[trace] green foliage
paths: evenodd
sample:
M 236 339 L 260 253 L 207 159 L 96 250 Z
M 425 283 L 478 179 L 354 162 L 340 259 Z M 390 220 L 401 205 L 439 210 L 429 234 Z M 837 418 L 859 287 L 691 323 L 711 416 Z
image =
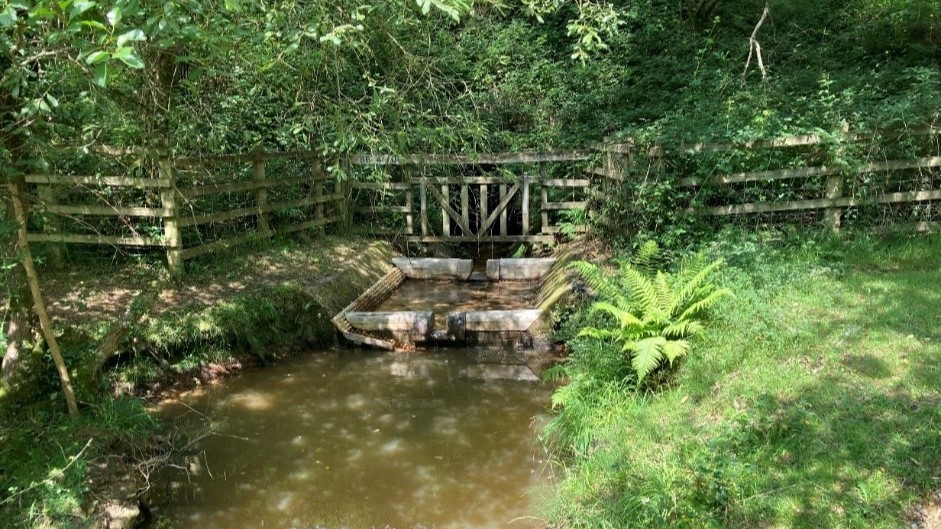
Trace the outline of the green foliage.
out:
M 613 325 L 602 327 L 588 326 L 578 335 L 598 340 L 615 342 L 629 360 L 639 384 L 665 362 L 670 365 L 688 354 L 691 348 L 689 339 L 701 333 L 704 327 L 702 319 L 717 302 L 731 292 L 726 289 L 721 289 L 711 282 L 713 274 L 724 264 L 722 260 L 708 262 L 704 254 L 700 253 L 682 262 L 676 274 L 659 271 L 653 272 L 651 264 L 660 252 L 656 243 L 650 241 L 641 247 L 636 257 L 631 262 L 623 261 L 614 277 L 607 275 L 597 265 L 586 262 L 577 262 L 572 265 L 581 275 L 591 289 L 596 291 L 600 299 L 592 305 L 592 310 L 608 314 L 613 320 Z
M 747 528 L 764 524 L 800 528 L 896 527 L 911 524 L 910 513 L 934 494 L 941 453 L 937 450 L 941 419 L 935 397 L 941 386 L 936 358 L 939 350 L 936 320 L 941 297 L 922 286 L 939 276 L 941 237 L 887 237 L 855 232 L 841 237 L 811 236 L 804 232 L 728 230 L 717 236 L 710 249 L 728 262 L 719 273 L 723 284 L 735 292 L 735 302 L 716 306 L 711 325 L 670 386 L 657 393 L 634 393 L 622 383 L 593 377 L 590 392 L 571 391 L 570 404 L 551 423 L 546 438 L 559 460 L 561 477 L 550 520 L 561 527 L 595 527 Z M 571 359 L 583 367 L 600 365 L 602 343 L 576 340 Z M 590 323 L 587 306 L 569 319 L 576 328 Z M 585 374 L 572 370 L 569 385 L 584 384 Z

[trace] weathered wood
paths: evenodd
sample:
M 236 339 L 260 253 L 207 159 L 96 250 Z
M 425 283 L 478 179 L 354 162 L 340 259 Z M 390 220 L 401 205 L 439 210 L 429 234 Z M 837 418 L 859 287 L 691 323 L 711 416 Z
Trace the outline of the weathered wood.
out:
M 325 214 L 324 203 L 322 199 L 324 195 L 324 191 L 323 180 L 316 180 L 313 186 L 313 197 L 319 201 L 315 204 L 314 221 L 319 221 L 325 218 Z M 323 228 L 323 223 L 318 226 Z
M 25 178 L 27 183 L 41 185 L 53 185 L 57 184 L 78 186 L 78 185 L 123 187 L 142 188 L 159 188 L 170 187 L 170 181 L 160 178 L 137 178 L 118 176 L 77 176 L 55 175 L 37 175 L 27 175 Z
M 350 332 L 342 332 L 343 336 L 348 340 L 354 343 L 376 347 L 391 351 L 395 349 L 394 344 L 390 341 L 370 337 Z
M 306 207 L 318 204 L 341 200 L 341 195 L 326 195 L 322 197 L 311 197 L 300 199 L 275 203 L 269 203 L 266 207 L 262 208 L 254 207 L 242 208 L 214 214 L 204 214 L 182 217 L 179 221 L 179 227 L 189 227 L 214 222 L 220 222 L 232 220 L 248 216 L 257 215 L 260 211 L 267 212 L 271 212 L 285 209 Z
M 477 234 L 483 235 L 489 230 L 484 228 L 484 224 L 489 216 L 489 206 L 488 185 L 484 184 L 479 186 L 480 200 L 479 212 L 480 224 L 480 228 Z
M 362 190 L 382 190 L 387 191 L 402 190 L 406 190 L 410 188 L 410 184 L 405 182 L 354 182 L 352 185 L 353 189 Z
M 90 244 L 141 247 L 169 247 L 168 241 L 159 238 L 140 236 L 91 235 L 85 234 L 75 234 L 60 233 L 56 234 L 28 234 L 29 242 L 61 243 Z
M 547 202 L 543 205 L 543 209 L 551 211 L 562 210 L 577 210 L 584 209 L 588 206 L 586 201 L 571 201 L 569 202 Z
M 546 232 L 547 228 L 550 226 L 549 222 L 548 193 L 548 189 L 544 184 L 541 188 L 540 213 L 541 213 L 541 231 Z
M 51 260 L 54 268 L 59 269 L 63 266 L 63 247 L 59 244 L 50 244 L 49 247 L 51 255 Z M 43 215 L 42 224 L 43 232 L 47 234 L 55 234 L 60 231 L 58 223 L 54 217 Z M 38 192 L 40 199 L 47 204 L 52 204 L 55 202 L 54 191 L 51 186 L 40 186 Z
M 268 205 L 267 189 L 263 186 L 259 186 L 255 193 L 255 202 L 257 210 L 257 226 L 259 230 L 266 232 L 270 230 L 268 219 L 265 211 Z M 266 178 L 266 161 L 261 159 L 253 161 L 253 178 L 256 183 L 263 183 Z
M 540 182 L 545 186 L 554 187 L 575 188 L 590 187 L 592 182 L 588 179 L 545 179 Z
M 185 249 L 180 252 L 181 259 L 187 259 L 208 253 L 227 249 L 249 242 L 270 237 L 275 234 L 270 231 L 266 232 L 254 232 L 243 235 L 220 240 L 199 246 Z
M 451 232 L 450 222 L 451 214 L 446 210 L 451 209 L 449 205 L 449 189 L 448 185 L 441 185 L 441 194 L 438 194 L 435 187 L 431 187 L 432 193 L 442 206 L 442 232 L 444 236 L 449 236 Z
M 306 230 L 312 228 L 325 226 L 331 223 L 339 222 L 341 219 L 335 216 L 312 220 L 276 228 L 276 234 L 286 234 Z
M 406 238 L 408 242 L 421 243 L 473 242 L 478 243 L 515 243 L 519 242 L 538 243 L 550 243 L 554 241 L 554 237 L 550 235 L 541 234 L 537 235 L 504 235 L 482 236 L 430 236 L 426 237 L 416 236 Z
M 867 163 L 855 168 L 847 168 L 820 166 L 755 172 L 737 173 L 729 175 L 715 177 L 712 181 L 721 184 L 728 184 L 789 179 L 807 178 L 847 173 L 851 174 L 856 173 L 861 174 L 923 168 L 932 168 L 941 167 L 941 157 L 926 157 L 910 160 L 899 160 Z M 703 184 L 703 179 L 687 178 L 679 180 L 678 185 L 686 187 L 698 186 Z
M 469 234 L 470 220 L 469 197 L 469 186 L 465 184 L 460 186 L 461 213 L 463 225 L 468 227 L 468 232 Z
M 848 197 L 832 200 L 827 198 L 784 202 L 754 203 L 706 208 L 697 211 L 698 214 L 708 216 L 722 216 L 744 214 L 780 212 L 842 207 L 852 207 L 866 205 L 941 200 L 941 190 L 932 190 L 930 191 L 918 191 L 891 193 L 873 197 Z
M 195 198 L 215 194 L 254 191 L 261 188 L 270 188 L 312 182 L 324 181 L 324 178 L 315 178 L 309 177 L 301 177 L 281 179 L 277 179 L 267 178 L 263 181 L 250 180 L 248 181 L 225 184 L 214 184 L 178 189 L 178 194 L 186 198 Z
M 462 216 L 455 211 L 453 207 L 449 204 L 447 196 L 445 193 L 447 190 L 447 186 L 443 186 L 441 194 L 434 186 L 429 188 L 436 197 L 446 214 L 441 216 L 446 219 L 449 217 L 454 220 L 465 235 L 470 235 L 472 233 L 468 225 L 463 220 Z M 450 234 L 450 222 L 446 221 L 444 227 L 446 228 L 445 235 Z
M 421 227 L 421 233 L 423 237 L 428 235 L 429 229 L 428 225 L 427 204 L 427 190 L 425 181 L 419 182 L 420 188 L 420 205 Z
M 506 184 L 501 184 L 499 187 L 499 196 L 500 200 L 499 204 L 503 204 L 503 207 L 497 206 L 494 211 L 499 212 L 500 220 L 500 234 L 504 236 L 508 235 L 508 215 L 507 206 L 503 203 L 506 199 L 508 189 Z
M 167 208 L 135 207 L 103 206 L 70 206 L 54 204 L 49 204 L 44 207 L 45 211 L 51 213 L 61 215 L 109 216 L 122 217 L 135 217 L 166 218 L 173 216 L 173 211 Z
M 844 180 L 842 175 L 837 174 L 829 177 L 826 183 L 826 198 L 832 201 L 842 198 L 843 194 Z M 842 210 L 838 207 L 830 207 L 825 212 L 825 220 L 830 227 L 834 232 L 839 231 L 841 224 Z
M 505 186 L 501 185 L 501 199 L 499 203 L 482 224 L 478 233 L 478 237 L 485 235 L 495 221 L 498 215 L 501 217 L 501 234 L 506 235 L 506 225 L 507 209 L 509 204 L 520 188 L 520 184 L 516 183 L 510 188 L 509 192 L 506 191 Z
M 523 235 L 528 235 L 530 232 L 529 205 L 530 197 L 530 181 L 528 177 L 524 176 L 522 179 L 522 185 L 523 189 L 522 194 L 522 231 Z
M 170 187 L 161 188 L 160 194 L 163 208 L 170 214 L 163 219 L 164 230 L 164 239 L 166 243 L 168 268 L 172 274 L 180 274 L 183 270 L 182 242 L 177 206 L 177 195 L 174 184 L 174 167 L 170 158 L 163 156 L 158 161 L 158 170 L 160 178 L 170 181 Z
M 405 214 L 406 212 L 406 233 L 413 236 L 414 232 L 413 201 L 412 192 L 410 188 L 407 188 L 405 198 L 406 196 L 406 203 L 404 209 Z
M 574 151 L 542 152 L 526 152 L 460 155 L 432 154 L 416 154 L 404 156 L 358 154 L 350 158 L 351 163 L 356 165 L 496 165 L 572 161 L 579 161 L 589 159 L 594 153 L 590 150 L 572 150 Z

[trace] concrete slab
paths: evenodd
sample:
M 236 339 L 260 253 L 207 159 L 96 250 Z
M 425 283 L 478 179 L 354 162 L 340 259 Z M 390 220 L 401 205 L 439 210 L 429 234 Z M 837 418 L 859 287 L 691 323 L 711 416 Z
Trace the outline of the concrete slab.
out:
M 381 332 L 386 331 L 395 334 L 407 334 L 415 338 L 430 336 L 433 330 L 434 315 L 433 311 L 411 311 L 407 312 L 346 312 L 346 318 L 353 327 L 359 330 L 373 332 Z
M 468 259 L 421 258 L 398 257 L 392 259 L 393 264 L 404 272 L 409 279 L 445 279 L 468 280 L 473 272 L 473 261 Z
M 542 278 L 552 267 L 556 261 L 554 258 L 525 258 L 521 259 L 499 259 L 499 280 L 537 280 Z M 490 269 L 490 263 L 488 260 L 488 277 Z
M 496 331 L 527 331 L 541 316 L 543 311 L 536 309 L 524 309 L 522 310 L 498 310 L 469 312 L 465 313 L 465 328 L 467 332 Z

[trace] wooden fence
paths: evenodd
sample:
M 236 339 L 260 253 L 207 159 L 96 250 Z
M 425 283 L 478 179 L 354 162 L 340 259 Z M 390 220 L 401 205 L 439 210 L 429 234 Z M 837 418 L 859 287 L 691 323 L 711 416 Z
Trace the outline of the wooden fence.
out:
M 661 146 L 647 146 L 642 149 L 631 143 L 610 144 L 604 147 L 606 154 L 604 164 L 589 169 L 590 173 L 622 182 L 638 171 L 638 157 L 646 160 L 646 170 L 661 178 L 670 159 L 682 156 L 693 157 L 711 153 L 725 153 L 769 151 L 793 151 L 797 149 L 830 146 L 839 152 L 855 145 L 865 145 L 875 151 L 866 153 L 868 158 L 891 152 L 893 143 L 903 139 L 926 138 L 921 156 L 854 163 L 838 162 L 831 153 L 803 151 L 777 157 L 789 161 L 789 166 L 761 171 L 723 173 L 714 170 L 716 163 L 702 160 L 694 162 L 713 173 L 706 177 L 677 176 L 674 185 L 680 189 L 687 188 L 694 192 L 693 204 L 707 190 L 706 204 L 687 206 L 688 213 L 705 217 L 719 217 L 796 212 L 822 212 L 826 225 L 838 230 L 848 210 L 871 205 L 926 203 L 941 199 L 941 181 L 934 182 L 935 170 L 941 167 L 941 147 L 936 139 L 941 131 L 939 127 L 927 126 L 908 131 L 903 135 L 887 135 L 883 137 L 851 133 L 846 129 L 836 137 L 821 135 L 797 135 L 736 144 L 704 143 L 680 145 L 672 149 Z M 855 185 L 858 178 L 878 174 L 901 174 L 915 172 L 907 181 L 891 181 L 887 178 L 875 179 L 866 186 Z M 813 197 L 767 198 L 768 194 L 788 195 L 788 189 L 780 186 L 786 182 L 805 187 L 802 194 L 818 194 Z M 731 203 L 734 199 L 750 195 L 762 199 Z M 746 184 L 755 186 L 747 190 L 740 186 Z M 815 165 L 812 160 L 823 161 Z
M 588 178 L 578 177 L 581 169 L 571 168 L 563 172 L 564 177 L 551 177 L 551 165 L 585 162 L 596 154 L 592 151 L 561 151 L 544 153 L 531 152 L 486 154 L 477 156 L 419 154 L 402 157 L 358 155 L 350 159 L 353 166 L 363 168 L 399 168 L 405 170 L 397 175 L 384 174 L 380 182 L 355 182 L 352 188 L 360 194 L 353 200 L 363 205 L 355 209 L 373 219 L 392 213 L 404 214 L 404 227 L 371 229 L 372 233 L 403 236 L 405 241 L 419 243 L 454 242 L 502 243 L 507 242 L 551 242 L 561 230 L 554 217 L 556 212 L 582 211 L 587 207 L 586 190 L 592 184 Z M 469 176 L 436 176 L 427 174 L 429 169 L 456 166 L 481 174 Z M 573 231 L 583 231 L 585 226 L 573 226 Z M 540 192 L 538 202 L 534 199 L 533 190 Z M 433 225 L 438 222 L 441 227 L 440 231 Z
M 155 160 L 156 170 L 153 177 L 50 175 L 27 175 L 26 184 L 35 188 L 36 199 L 30 215 L 42 217 L 41 231 L 28 233 L 30 242 L 51 243 L 53 258 L 58 259 L 61 244 L 88 244 L 160 248 L 166 251 L 170 270 L 179 271 L 183 260 L 251 241 L 325 226 L 345 219 L 345 187 L 339 182 L 326 174 L 316 156 L 310 153 L 255 153 L 247 155 L 172 159 L 163 156 Z M 268 167 L 274 160 L 289 160 L 303 163 L 302 175 L 269 174 Z M 107 232 L 94 218 L 105 218 L 115 222 Z M 86 192 L 80 197 L 95 203 L 76 204 L 75 190 Z M 59 197 L 69 195 L 68 205 L 60 202 Z M 288 197 L 271 198 L 274 192 Z M 240 171 L 248 177 L 236 177 Z M 281 215 L 292 210 L 293 216 Z

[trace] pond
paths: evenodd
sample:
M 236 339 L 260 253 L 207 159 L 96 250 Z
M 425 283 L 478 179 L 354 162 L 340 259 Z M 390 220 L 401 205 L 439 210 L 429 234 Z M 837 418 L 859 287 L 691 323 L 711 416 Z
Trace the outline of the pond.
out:
M 192 477 L 175 476 L 173 499 L 158 512 L 161 519 L 180 529 L 289 528 L 527 528 L 540 527 L 538 506 L 552 479 L 536 435 L 546 419 L 551 388 L 539 383 L 499 380 L 478 381 L 467 378 L 470 350 L 447 350 L 409 356 L 352 349 L 310 354 L 268 369 L 250 372 L 198 394 L 164 406 L 160 413 L 164 420 L 195 432 L 212 420 L 213 433 L 198 443 L 199 457 L 190 462 Z

